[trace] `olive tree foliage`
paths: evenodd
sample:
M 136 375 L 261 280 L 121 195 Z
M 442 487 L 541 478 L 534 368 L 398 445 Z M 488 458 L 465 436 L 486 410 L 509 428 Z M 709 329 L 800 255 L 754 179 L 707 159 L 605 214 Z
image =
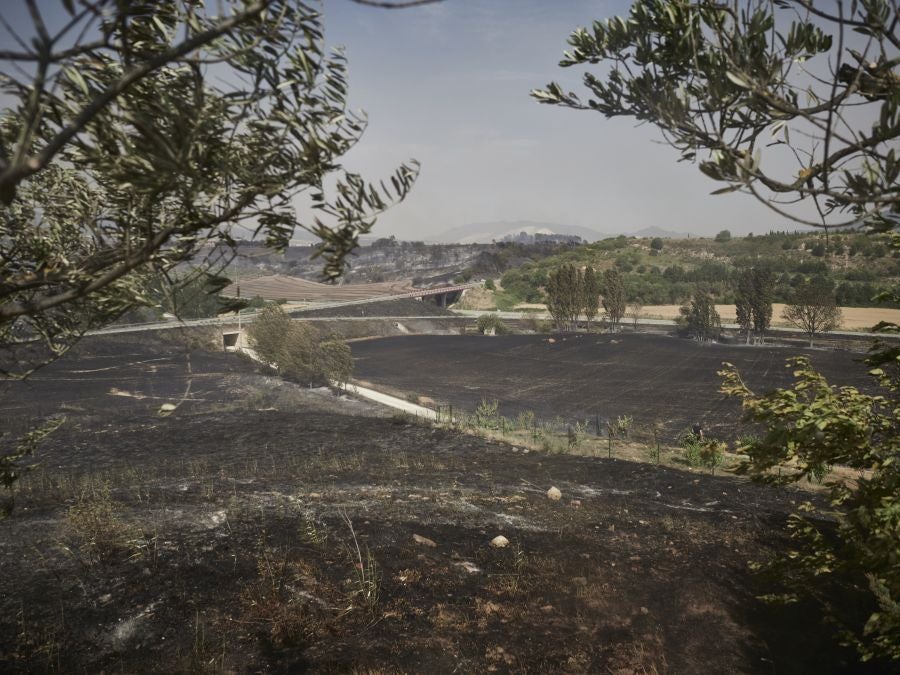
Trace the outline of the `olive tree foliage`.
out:
M 820 604 L 826 617 L 835 625 L 844 644 L 855 646 L 864 660 L 874 658 L 900 661 L 900 477 L 900 401 L 897 376 L 898 359 L 871 370 L 882 386 L 881 395 L 864 394 L 852 386 L 836 387 L 813 369 L 805 357 L 793 359 L 795 385 L 763 395 L 754 393 L 741 379 L 736 368 L 728 363 L 722 372 L 724 393 L 741 399 L 747 421 L 762 425 L 766 433 L 749 447 L 740 449 L 750 457 L 739 470 L 763 482 L 783 485 L 811 479 L 824 481 L 831 501 L 828 507 L 807 502 L 789 518 L 788 529 L 793 542 L 791 549 L 761 567 L 776 576 L 780 589 L 765 598 L 786 603 L 810 596 Z M 829 474 L 829 468 L 839 464 L 857 471 L 852 476 Z
M 276 305 L 265 307 L 247 330 L 251 346 L 261 360 L 276 368 L 282 376 L 310 386 L 346 383 L 352 374 L 353 364 L 350 349 L 341 337 L 334 335 L 324 336 L 309 323 L 292 321 L 282 308 Z
M 799 329 L 806 333 L 810 341 L 810 347 L 814 346 L 814 339 L 816 335 L 839 328 L 841 322 L 842 314 L 836 303 L 834 284 L 824 277 L 819 276 L 804 281 L 794 290 L 791 302 L 786 305 L 783 311 L 783 318 Z
M 800 222 L 820 226 L 858 223 L 863 220 L 880 229 L 890 229 L 900 216 L 900 159 L 896 150 L 900 128 L 900 5 L 890 0 L 751 0 L 724 2 L 709 0 L 636 0 L 627 16 L 596 22 L 571 34 L 561 67 L 596 66 L 583 74 L 586 98 L 555 83 L 531 93 L 539 102 L 653 123 L 684 161 L 695 162 L 704 174 L 727 185 L 713 193 L 748 192 L 779 213 Z M 812 200 L 818 214 L 812 218 L 794 207 L 798 202 Z
M 67 348 L 87 330 L 106 324 L 134 306 L 151 302 L 145 290 L 156 278 L 172 279 L 176 268 L 193 260 L 195 277 L 202 276 L 214 287 L 228 282 L 218 274 L 234 254 L 237 225 L 276 249 L 285 247 L 298 226 L 316 235 L 325 278 L 334 279 L 343 272 L 346 257 L 384 209 L 404 198 L 418 173 L 416 163 L 401 165 L 388 181 L 373 185 L 341 167 L 340 159 L 360 139 L 366 125 L 365 116 L 348 111 L 346 65 L 343 54 L 324 50 L 322 18 L 315 8 L 297 0 L 272 0 L 119 2 L 112 0 L 59 0 L 63 22 L 49 22 L 36 2 L 24 0 L 31 30 L 15 33 L 0 52 L 0 83 L 7 105 L 0 117 L 0 345 L 17 344 L 17 371 L 4 359 L 7 374 L 22 374 Z M 24 345 L 41 347 L 27 354 Z

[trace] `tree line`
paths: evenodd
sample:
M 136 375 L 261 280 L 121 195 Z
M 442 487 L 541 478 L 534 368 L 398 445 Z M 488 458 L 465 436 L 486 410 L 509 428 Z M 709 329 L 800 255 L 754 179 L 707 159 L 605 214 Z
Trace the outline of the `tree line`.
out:
M 564 264 L 548 273 L 545 290 L 547 308 L 559 332 L 576 330 L 581 316 L 590 330 L 602 305 L 604 325 L 611 330 L 617 330 L 628 308 L 641 306 L 640 298 L 633 298 L 630 305 L 622 274 L 614 267 L 599 274 L 590 266 L 579 268 L 572 264 Z M 761 266 L 742 269 L 737 273 L 734 294 L 737 324 L 747 343 L 763 341 L 766 332 L 771 326 L 777 279 L 769 267 Z M 837 305 L 834 284 L 825 278 L 818 276 L 802 281 L 794 291 L 781 317 L 809 337 L 811 346 L 816 335 L 835 329 L 840 325 L 841 313 Z M 721 331 L 721 318 L 715 307 L 715 299 L 709 291 L 700 287 L 680 309 L 679 323 L 690 336 L 702 341 L 718 338 Z

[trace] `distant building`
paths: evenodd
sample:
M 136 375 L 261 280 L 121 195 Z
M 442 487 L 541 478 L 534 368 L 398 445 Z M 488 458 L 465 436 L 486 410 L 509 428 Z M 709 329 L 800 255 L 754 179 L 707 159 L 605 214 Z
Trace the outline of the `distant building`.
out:
M 583 243 L 584 240 L 579 236 L 575 235 L 568 235 L 553 233 L 545 233 L 537 232 L 532 234 L 522 230 L 521 232 L 508 234 L 502 238 L 502 242 L 516 243 L 524 245 L 549 244 L 568 244 L 577 245 Z

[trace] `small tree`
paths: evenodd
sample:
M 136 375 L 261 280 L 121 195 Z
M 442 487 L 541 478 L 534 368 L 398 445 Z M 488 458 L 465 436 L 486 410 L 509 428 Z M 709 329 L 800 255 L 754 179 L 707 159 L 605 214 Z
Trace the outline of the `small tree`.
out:
M 622 277 L 619 271 L 615 269 L 610 269 L 605 271 L 603 277 L 604 283 L 602 303 L 611 327 L 613 331 L 617 330 L 620 322 L 626 311 L 626 299 L 624 285 Z
M 479 316 L 477 320 L 477 327 L 479 332 L 483 334 L 487 334 L 491 333 L 497 335 L 503 335 L 508 334 L 510 330 L 506 323 L 501 320 L 497 314 L 487 313 Z
M 276 368 L 283 377 L 310 385 L 327 385 L 334 382 L 345 383 L 351 375 L 353 367 L 351 351 L 339 335 L 322 336 L 311 324 L 291 321 L 280 306 L 270 305 L 264 309 L 247 330 L 252 348 L 263 361 Z
M 764 337 L 765 332 L 771 324 L 775 280 L 772 271 L 765 267 L 753 267 L 741 271 L 738 275 L 736 293 L 736 307 L 737 321 L 742 330 L 746 331 L 748 345 L 753 332 L 760 339 Z
M 642 312 L 642 304 L 638 299 L 628 304 L 628 315 L 632 321 L 633 330 L 637 330 L 638 323 Z
M 547 303 L 548 310 L 556 323 L 559 331 L 572 330 L 582 306 L 582 294 L 580 288 L 580 276 L 574 265 L 566 264 L 550 272 L 546 289 L 548 298 Z
M 661 237 L 656 237 L 651 240 L 650 247 L 651 251 L 659 252 L 663 250 L 664 243 Z
M 746 336 L 746 344 L 750 344 L 753 326 L 752 313 L 751 305 L 746 296 L 739 291 L 736 296 L 735 301 L 736 317 L 736 321 L 739 326 L 741 331 L 745 332 Z
M 680 322 L 688 333 L 700 342 L 711 340 L 717 337 L 721 331 L 721 320 L 711 297 L 708 293 L 701 291 L 696 294 L 690 303 L 680 308 Z
M 729 230 L 721 230 L 721 231 L 717 233 L 714 239 L 717 242 L 722 243 L 731 241 L 732 236 Z
M 833 330 L 840 325 L 842 314 L 840 309 L 836 304 L 833 284 L 820 275 L 810 280 L 805 280 L 800 286 L 795 289 L 791 303 L 785 306 L 782 317 L 808 335 L 810 342 L 810 347 L 814 347 L 814 339 L 817 334 Z

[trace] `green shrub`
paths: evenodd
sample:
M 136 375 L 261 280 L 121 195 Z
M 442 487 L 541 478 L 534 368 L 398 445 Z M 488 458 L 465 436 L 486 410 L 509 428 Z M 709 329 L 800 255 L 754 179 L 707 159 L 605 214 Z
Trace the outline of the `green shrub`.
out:
M 486 429 L 498 429 L 500 424 L 498 411 L 500 403 L 496 400 L 490 401 L 483 399 L 476 409 L 474 419 L 475 426 Z
M 682 445 L 683 451 L 683 456 L 688 465 L 694 467 L 700 465 L 702 461 L 701 456 L 701 445 L 699 441 L 693 440 Z
M 335 382 L 344 383 L 351 377 L 353 365 L 351 351 L 341 337 L 336 335 L 323 335 L 309 324 L 292 321 L 278 305 L 270 305 L 263 310 L 247 330 L 251 345 L 262 360 L 278 369 L 279 373 L 286 378 L 312 386 L 325 385 Z
M 483 314 L 477 318 L 477 326 L 480 333 L 489 333 L 492 329 L 495 335 L 502 335 L 509 334 L 511 331 L 509 327 L 495 314 Z
M 699 464 L 714 473 L 716 468 L 724 462 L 724 458 L 725 444 L 715 439 L 710 438 L 703 441 L 699 444 Z

